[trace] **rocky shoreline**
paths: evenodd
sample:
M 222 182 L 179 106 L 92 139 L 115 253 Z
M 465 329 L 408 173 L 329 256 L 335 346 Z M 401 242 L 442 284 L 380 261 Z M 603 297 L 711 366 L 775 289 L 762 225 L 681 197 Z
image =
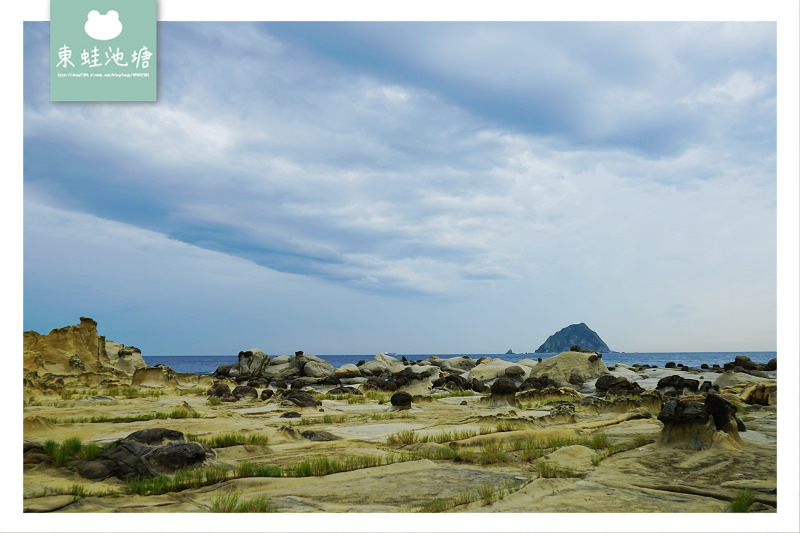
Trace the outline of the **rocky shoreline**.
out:
M 24 392 L 23 509 L 27 512 L 205 512 L 209 511 L 338 512 L 722 512 L 734 510 L 774 513 L 777 507 L 777 360 L 761 366 L 742 356 L 721 367 L 700 368 L 606 365 L 599 353 L 576 346 L 555 356 L 508 363 L 500 358 L 434 357 L 412 361 L 379 353 L 368 361 L 334 367 L 325 360 L 303 352 L 272 357 L 255 348 L 240 352 L 234 364 L 220 366 L 211 377 L 177 372 L 166 366 L 147 367 L 137 350 L 99 337 L 94 320 L 82 318 L 80 324 L 46 334 L 24 333 Z M 224 495 L 235 495 L 236 504 L 223 505 Z

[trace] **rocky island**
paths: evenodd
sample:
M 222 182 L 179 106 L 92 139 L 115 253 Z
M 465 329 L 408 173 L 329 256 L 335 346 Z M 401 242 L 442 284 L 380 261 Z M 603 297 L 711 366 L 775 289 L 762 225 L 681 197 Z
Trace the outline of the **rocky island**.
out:
M 611 351 L 604 341 L 592 330 L 584 323 L 579 323 L 565 327 L 549 337 L 540 347 L 536 349 L 535 353 L 558 353 L 569 350 L 573 346 L 577 346 L 600 353 L 609 353 Z
M 777 367 L 737 358 L 726 368 L 658 368 L 645 365 L 606 365 L 599 353 L 579 346 L 548 358 L 510 363 L 499 358 L 435 357 L 412 361 L 379 353 L 369 360 L 336 368 L 323 359 L 300 351 L 290 355 L 272 356 L 251 347 L 209 376 L 175 372 L 165 366 L 147 367 L 137 349 L 114 343 L 97 334 L 95 321 L 83 317 L 78 325 L 54 330 L 48 335 L 24 332 L 23 503 L 24 512 L 94 513 L 103 512 L 309 512 L 622 513 L 719 513 L 732 511 L 777 512 Z

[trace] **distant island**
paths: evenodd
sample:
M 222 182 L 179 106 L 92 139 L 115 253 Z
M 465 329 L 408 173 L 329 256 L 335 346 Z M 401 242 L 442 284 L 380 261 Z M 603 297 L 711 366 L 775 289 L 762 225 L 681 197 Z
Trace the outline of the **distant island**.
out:
M 567 351 L 574 345 L 578 345 L 585 349 L 589 349 L 601 353 L 610 353 L 611 351 L 604 341 L 592 330 L 584 323 L 570 325 L 564 328 L 549 337 L 534 353 L 559 353 Z
M 512 355 L 515 353 L 511 350 L 513 349 L 509 349 L 506 353 L 506 355 Z

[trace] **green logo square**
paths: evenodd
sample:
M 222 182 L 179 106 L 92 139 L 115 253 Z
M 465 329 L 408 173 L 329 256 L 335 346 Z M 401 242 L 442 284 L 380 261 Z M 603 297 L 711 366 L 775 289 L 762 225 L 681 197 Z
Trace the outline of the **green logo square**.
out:
M 50 101 L 155 101 L 157 96 L 157 46 L 156 0 L 50 0 Z

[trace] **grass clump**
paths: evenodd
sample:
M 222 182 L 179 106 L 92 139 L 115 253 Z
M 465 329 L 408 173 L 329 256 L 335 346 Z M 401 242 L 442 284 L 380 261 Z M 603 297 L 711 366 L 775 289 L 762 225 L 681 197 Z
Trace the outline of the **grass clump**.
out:
M 537 475 L 541 478 L 570 478 L 579 477 L 574 470 L 574 469 L 566 467 L 561 467 L 549 461 L 540 461 L 535 464 L 535 468 Z
M 209 438 L 200 437 L 194 434 L 186 434 L 187 440 L 208 445 L 213 448 L 221 448 L 239 445 L 262 446 L 267 445 L 270 438 L 266 435 L 255 433 L 244 434 L 242 433 L 219 434 Z
M 731 501 L 731 512 L 739 513 L 748 512 L 749 508 L 754 502 L 755 495 L 753 489 L 742 489 L 737 491 L 737 495 L 735 499 Z
M 507 452 L 500 443 L 493 441 L 485 441 L 481 446 L 478 453 L 477 462 L 482 465 L 499 463 L 508 461 L 508 457 Z
M 90 460 L 94 459 L 104 450 L 114 446 L 114 443 L 101 447 L 94 443 L 83 444 L 81 440 L 77 438 L 71 438 L 59 443 L 51 439 L 44 442 L 43 447 L 44 451 L 50 456 L 54 466 L 59 467 L 67 465 L 72 459 Z
M 373 413 L 370 418 L 373 420 L 384 420 L 397 418 L 412 419 L 416 418 L 416 416 L 405 412 L 387 412 L 383 413 Z
M 399 445 L 411 444 L 419 442 L 419 436 L 412 430 L 403 430 L 399 432 L 388 436 L 386 442 L 388 445 L 392 445 L 401 444 Z
M 212 512 L 225 513 L 256 513 L 273 512 L 276 510 L 274 506 L 269 505 L 265 495 L 261 495 L 244 501 L 240 501 L 240 496 L 238 492 L 232 491 L 216 496 L 212 502 Z
M 157 495 L 189 489 L 194 489 L 218 483 L 226 480 L 228 476 L 227 468 L 223 466 L 210 466 L 205 468 L 195 469 L 185 469 L 177 471 L 171 478 L 165 475 L 159 475 L 153 478 L 146 478 L 138 477 L 127 480 L 125 486 L 126 494 L 149 495 Z
M 107 416 L 75 417 L 62 419 L 54 418 L 46 418 L 50 422 L 55 424 L 72 423 L 128 423 L 161 419 L 201 418 L 201 414 L 194 412 L 190 412 L 183 409 L 176 409 L 169 412 L 164 412 L 144 413 L 135 415 L 111 417 Z

